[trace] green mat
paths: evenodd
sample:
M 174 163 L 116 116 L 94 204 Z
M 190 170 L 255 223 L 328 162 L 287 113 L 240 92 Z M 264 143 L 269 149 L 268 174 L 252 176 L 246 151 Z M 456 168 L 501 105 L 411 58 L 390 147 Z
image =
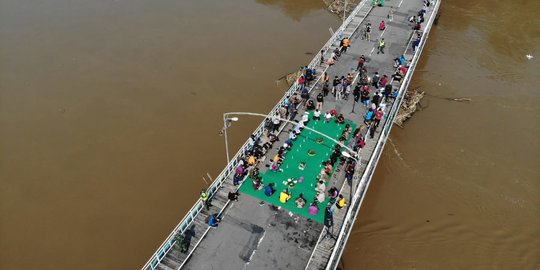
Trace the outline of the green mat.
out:
M 327 160 L 333 151 L 335 143 L 326 138 L 319 144 L 316 140 L 322 136 L 305 128 L 294 142 L 292 148 L 286 153 L 284 161 L 280 168 L 283 172 L 274 172 L 267 168 L 266 172 L 261 174 L 262 179 L 265 186 L 270 183 L 275 183 L 276 192 L 271 196 L 265 196 L 264 189 L 255 191 L 252 184 L 252 180 L 249 176 L 240 187 L 240 192 L 254 197 L 271 204 L 282 207 L 292 212 L 312 219 L 320 223 L 324 223 L 324 210 L 329 200 L 327 197 L 324 203 L 319 203 L 319 213 L 315 216 L 309 215 L 308 208 L 316 196 L 316 179 L 322 167 L 322 162 Z M 307 126 L 331 137 L 337 140 L 341 136 L 346 124 L 337 124 L 333 118 L 329 123 L 324 123 L 323 117 L 318 121 L 312 119 L 312 114 L 310 114 L 310 120 Z M 291 199 L 285 204 L 279 201 L 279 193 L 288 187 L 292 195 Z M 295 200 L 301 192 L 308 203 L 302 208 L 297 208 Z M 303 183 L 297 182 L 295 186 L 291 188 L 282 183 L 290 178 L 298 179 L 304 177 Z M 299 169 L 300 162 L 306 162 L 304 170 Z M 308 155 L 309 150 L 315 150 L 316 154 L 313 156 Z M 356 126 L 354 123 L 346 121 L 354 130 Z M 284 141 L 278 141 L 274 146 L 282 145 Z M 268 164 L 273 157 L 267 157 L 266 164 Z M 327 185 L 327 190 L 331 187 Z

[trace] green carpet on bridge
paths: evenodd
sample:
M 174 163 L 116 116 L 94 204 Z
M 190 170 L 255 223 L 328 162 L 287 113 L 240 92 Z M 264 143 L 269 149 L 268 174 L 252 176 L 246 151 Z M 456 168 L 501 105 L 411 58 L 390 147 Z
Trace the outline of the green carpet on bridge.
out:
M 323 136 L 306 129 L 304 129 L 293 144 L 293 147 L 286 153 L 285 158 L 281 166 L 282 172 L 274 172 L 269 168 L 263 173 L 261 169 L 261 176 L 265 186 L 270 183 L 275 183 L 275 188 L 276 192 L 271 196 L 266 196 L 263 190 L 254 190 L 252 183 L 252 179 L 248 177 L 240 187 L 240 192 L 250 195 L 268 203 L 283 207 L 291 212 L 310 218 L 320 223 L 324 223 L 324 210 L 329 200 L 327 197 L 324 203 L 319 203 L 319 213 L 315 216 L 309 215 L 308 208 L 316 196 L 315 188 L 317 181 L 317 177 L 322 167 L 322 162 L 327 161 L 332 152 L 335 143 L 325 138 L 322 143 L 318 143 L 317 139 Z M 310 120 L 307 126 L 331 137 L 337 140 L 341 136 L 346 124 L 339 124 L 335 122 L 335 118 L 325 124 L 322 116 L 320 121 L 312 120 L 312 114 L 310 114 Z M 283 182 L 290 178 L 298 179 L 304 177 L 303 183 L 297 182 L 293 187 L 288 189 L 292 195 L 291 199 L 285 204 L 279 201 L 279 194 L 288 186 Z M 305 207 L 301 208 L 297 208 L 295 200 L 301 192 L 307 202 Z M 312 157 L 307 153 L 311 150 L 315 150 L 316 154 Z M 305 167 L 302 171 L 299 167 L 301 162 L 305 162 Z M 283 144 L 283 140 L 274 144 L 274 148 Z M 357 127 L 354 123 L 346 121 L 354 129 Z M 270 162 L 273 157 L 267 157 L 266 164 Z M 327 191 L 330 187 L 327 182 Z

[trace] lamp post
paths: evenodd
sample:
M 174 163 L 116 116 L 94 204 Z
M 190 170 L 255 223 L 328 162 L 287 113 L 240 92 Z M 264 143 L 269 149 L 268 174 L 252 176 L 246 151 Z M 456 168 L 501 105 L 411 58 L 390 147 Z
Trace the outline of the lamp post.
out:
M 227 113 L 223 114 L 223 119 L 224 123 L 223 130 L 222 130 L 224 135 L 225 141 L 226 150 L 227 164 L 230 162 L 229 150 L 228 145 L 227 133 L 227 129 L 230 125 L 230 122 L 233 121 L 237 121 L 240 119 L 237 117 L 233 117 L 229 118 Z

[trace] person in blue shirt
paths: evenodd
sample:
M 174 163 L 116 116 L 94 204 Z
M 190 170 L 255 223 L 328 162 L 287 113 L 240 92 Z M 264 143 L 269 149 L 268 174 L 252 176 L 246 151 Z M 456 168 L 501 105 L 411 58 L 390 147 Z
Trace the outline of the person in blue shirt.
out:
M 208 224 L 209 226 L 214 228 L 218 226 L 218 224 L 221 220 L 222 219 L 218 217 L 217 214 L 213 214 L 212 216 L 211 214 L 208 220 Z
M 265 187 L 264 192 L 266 196 L 272 196 L 275 192 L 276 191 L 274 187 L 275 185 L 274 183 L 270 183 Z

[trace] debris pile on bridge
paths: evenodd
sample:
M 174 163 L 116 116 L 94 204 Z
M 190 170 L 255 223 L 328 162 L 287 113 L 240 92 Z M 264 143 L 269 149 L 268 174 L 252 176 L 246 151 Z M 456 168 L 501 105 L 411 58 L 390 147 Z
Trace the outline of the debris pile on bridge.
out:
M 346 9 L 345 12 L 345 17 L 349 16 L 349 15 L 354 9 L 358 4 L 361 0 L 323 0 L 323 1 L 327 7 L 328 10 L 332 13 L 337 14 L 342 20 L 344 17 L 344 8 Z
M 394 120 L 394 123 L 403 129 L 403 123 L 413 115 L 417 110 L 417 106 L 425 94 L 424 91 L 419 91 L 416 89 L 410 90 L 406 92 L 404 99 L 402 103 L 399 111 Z

